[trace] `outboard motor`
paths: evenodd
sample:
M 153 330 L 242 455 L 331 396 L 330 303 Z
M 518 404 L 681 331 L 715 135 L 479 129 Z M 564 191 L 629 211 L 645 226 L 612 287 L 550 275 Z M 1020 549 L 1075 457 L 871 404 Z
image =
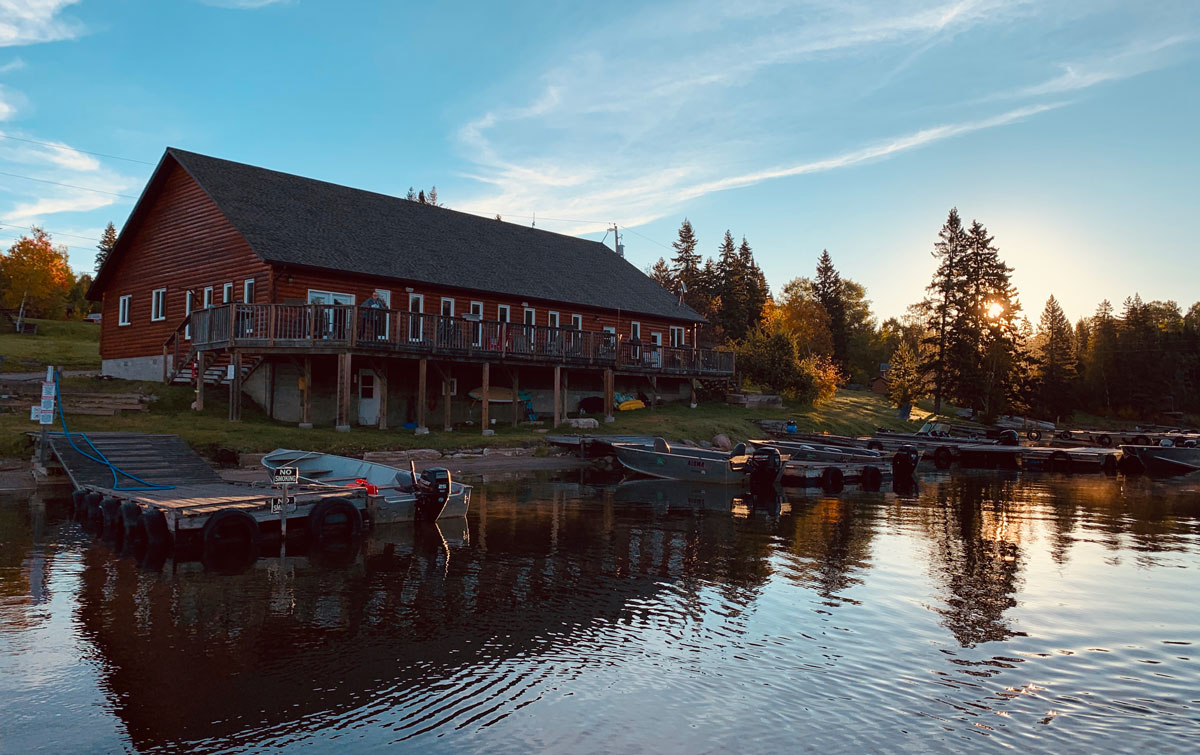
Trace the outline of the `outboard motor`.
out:
M 416 500 L 414 511 L 414 520 L 420 522 L 434 522 L 441 516 L 449 500 L 451 492 L 451 472 L 445 468 L 430 468 L 421 472 L 420 477 L 414 476 L 414 480 Z
M 1019 437 L 1016 431 L 1011 429 L 1004 429 L 999 436 L 999 444 L 1005 446 L 1015 446 L 1019 445 Z
M 913 481 L 919 458 L 919 454 L 913 445 L 903 445 L 896 453 L 893 457 L 892 464 L 893 476 L 894 480 L 904 480 Z
M 747 459 L 747 482 L 753 488 L 772 486 L 778 478 L 783 466 L 783 461 L 778 449 L 772 446 L 763 446 L 755 449 L 754 453 Z

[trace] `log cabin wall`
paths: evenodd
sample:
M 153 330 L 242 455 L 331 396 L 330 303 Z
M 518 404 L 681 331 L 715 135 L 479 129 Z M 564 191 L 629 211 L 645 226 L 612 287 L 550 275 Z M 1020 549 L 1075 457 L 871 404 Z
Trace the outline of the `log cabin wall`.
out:
M 653 332 L 661 333 L 663 346 L 671 345 L 670 326 L 685 328 L 686 345 L 692 346 L 692 323 L 685 320 L 673 321 L 662 318 L 625 311 L 605 310 L 570 304 L 488 292 L 476 292 L 421 283 L 369 278 L 328 271 L 297 270 L 280 267 L 276 273 L 274 303 L 307 303 L 310 290 L 353 295 L 355 304 L 364 303 L 375 289 L 390 291 L 392 309 L 407 310 L 409 293 L 405 288 L 413 288 L 411 293 L 423 296 L 423 311 L 427 314 L 441 314 L 443 299 L 452 299 L 454 316 L 461 317 L 469 313 L 472 302 L 482 302 L 484 320 L 495 321 L 499 319 L 498 309 L 502 304 L 510 307 L 510 323 L 524 323 L 524 309 L 535 309 L 535 325 L 550 326 L 550 312 L 559 312 L 559 327 L 570 329 L 573 315 L 582 315 L 582 331 L 600 331 L 609 326 L 625 339 L 629 339 L 633 322 L 640 322 L 642 342 L 649 343 Z
M 255 302 L 268 302 L 270 266 L 262 261 L 226 219 L 203 190 L 179 165 L 173 165 L 143 219 L 122 238 L 111 276 L 103 292 L 100 357 L 105 360 L 161 356 L 163 343 L 185 318 L 186 290 L 193 290 L 193 310 L 203 307 L 204 288 L 211 287 L 213 305 L 223 304 L 223 285 L 232 282 L 232 300 L 242 302 L 245 280 L 254 279 L 253 298 Z M 152 291 L 166 287 L 164 318 L 152 321 Z M 129 325 L 120 325 L 120 299 L 130 295 Z

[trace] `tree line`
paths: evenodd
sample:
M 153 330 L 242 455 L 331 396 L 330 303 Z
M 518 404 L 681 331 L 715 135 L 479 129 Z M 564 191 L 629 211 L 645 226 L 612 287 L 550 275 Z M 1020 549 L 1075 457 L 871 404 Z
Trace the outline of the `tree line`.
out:
M 76 275 L 69 265 L 67 247 L 54 244 L 50 234 L 39 227 L 33 227 L 28 234 L 22 235 L 7 250 L 0 253 L 0 307 L 15 313 L 23 309 L 26 317 L 53 319 L 79 319 L 99 306 L 87 300 L 86 295 L 94 277 L 87 273 Z M 98 246 L 97 271 L 116 240 L 115 229 L 110 222 Z

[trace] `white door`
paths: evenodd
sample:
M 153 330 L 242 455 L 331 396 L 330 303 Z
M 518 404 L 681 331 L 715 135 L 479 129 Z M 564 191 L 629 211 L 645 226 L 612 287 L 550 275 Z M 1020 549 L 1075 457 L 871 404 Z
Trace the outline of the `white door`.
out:
M 420 316 L 423 312 L 423 295 L 417 294 L 409 294 L 409 312 L 415 315 L 410 318 L 409 331 L 409 337 L 410 341 L 419 341 L 423 340 L 424 332 L 424 319 Z
M 358 420 L 360 425 L 378 425 L 380 403 L 376 373 L 369 369 L 361 369 L 359 373 L 358 399 Z

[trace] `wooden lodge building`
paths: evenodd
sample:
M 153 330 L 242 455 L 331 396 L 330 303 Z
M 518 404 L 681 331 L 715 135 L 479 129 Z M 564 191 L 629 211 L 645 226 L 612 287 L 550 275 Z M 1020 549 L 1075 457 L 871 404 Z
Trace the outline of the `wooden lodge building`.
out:
M 302 424 L 365 425 L 382 427 L 472 424 L 483 427 L 525 418 L 526 407 L 495 401 L 517 394 L 537 413 L 558 420 L 590 396 L 612 411 L 616 392 L 695 402 L 696 381 L 729 379 L 735 370 L 732 352 L 697 347 L 702 317 L 619 255 L 600 243 L 170 148 L 159 163 L 88 295 L 103 302 L 100 351 L 103 374 L 122 378 L 196 382 L 198 404 L 202 407 L 206 386 L 229 385 L 230 419 L 239 419 L 243 394 L 257 403 L 274 419 Z

